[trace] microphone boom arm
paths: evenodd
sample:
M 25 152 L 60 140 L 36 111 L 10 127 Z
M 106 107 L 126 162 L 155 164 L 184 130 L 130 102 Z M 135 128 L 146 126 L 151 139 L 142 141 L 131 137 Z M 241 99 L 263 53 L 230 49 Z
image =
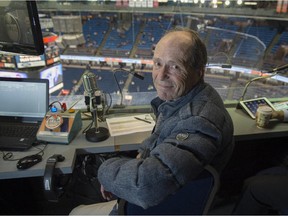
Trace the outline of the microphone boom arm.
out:
M 130 74 L 131 74 L 137 78 L 143 80 L 144 78 L 143 76 L 137 73 L 133 72 L 133 70 L 126 70 L 122 68 L 118 68 L 120 69 L 115 69 L 112 71 L 114 78 L 115 81 L 119 90 L 121 99 L 120 104 L 121 105 L 116 105 L 113 107 L 119 108 L 123 108 L 126 106 L 124 105 L 123 104 L 123 93 L 118 81 L 115 74 L 118 71 L 126 72 Z
M 265 79 L 270 78 L 278 74 L 276 73 L 278 72 L 275 72 L 270 75 L 266 76 L 262 76 L 251 79 L 249 82 L 247 82 L 245 86 L 242 94 L 240 98 L 240 101 L 244 100 L 245 95 L 247 91 L 249 85 L 253 82 L 261 79 Z

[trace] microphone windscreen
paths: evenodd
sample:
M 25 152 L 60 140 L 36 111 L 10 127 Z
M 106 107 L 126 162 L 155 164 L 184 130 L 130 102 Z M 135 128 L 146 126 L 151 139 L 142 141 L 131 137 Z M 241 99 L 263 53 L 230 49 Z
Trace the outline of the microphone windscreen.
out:
M 94 73 L 87 71 L 89 72 L 84 72 L 84 75 L 83 73 L 82 78 L 84 89 L 87 93 L 94 93 L 98 88 L 97 89 L 96 77 Z

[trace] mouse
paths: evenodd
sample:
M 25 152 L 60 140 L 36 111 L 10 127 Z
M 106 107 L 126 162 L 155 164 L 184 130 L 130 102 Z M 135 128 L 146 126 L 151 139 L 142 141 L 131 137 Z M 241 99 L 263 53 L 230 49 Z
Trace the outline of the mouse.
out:
M 37 155 L 32 155 L 21 158 L 17 163 L 17 165 L 16 165 L 18 169 L 27 169 L 42 161 L 42 157 L 43 156 L 35 154 Z

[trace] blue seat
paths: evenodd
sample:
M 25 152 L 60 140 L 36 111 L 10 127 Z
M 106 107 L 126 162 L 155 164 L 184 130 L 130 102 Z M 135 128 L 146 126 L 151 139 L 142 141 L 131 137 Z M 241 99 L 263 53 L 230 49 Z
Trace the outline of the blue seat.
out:
M 125 201 L 126 200 L 120 200 L 118 208 L 119 215 L 203 215 L 207 214 L 214 199 L 215 195 L 219 188 L 219 174 L 214 168 L 210 166 L 206 166 L 204 171 L 200 175 L 198 178 L 191 181 L 174 194 L 169 196 L 162 202 L 158 205 L 146 209 Z

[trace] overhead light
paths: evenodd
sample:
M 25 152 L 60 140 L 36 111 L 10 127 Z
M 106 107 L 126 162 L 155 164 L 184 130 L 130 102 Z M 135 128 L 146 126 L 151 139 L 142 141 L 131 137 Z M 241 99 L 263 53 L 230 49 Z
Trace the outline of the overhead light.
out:
M 257 2 L 244 2 L 244 5 L 257 5 Z
M 217 0 L 212 0 L 212 2 L 211 3 L 215 5 L 219 4 L 218 5 L 224 4 L 222 3 L 224 2 Z
M 226 0 L 225 3 L 226 6 L 229 6 L 230 4 L 230 0 Z
M 237 4 L 240 5 L 244 2 L 241 0 L 237 0 Z

